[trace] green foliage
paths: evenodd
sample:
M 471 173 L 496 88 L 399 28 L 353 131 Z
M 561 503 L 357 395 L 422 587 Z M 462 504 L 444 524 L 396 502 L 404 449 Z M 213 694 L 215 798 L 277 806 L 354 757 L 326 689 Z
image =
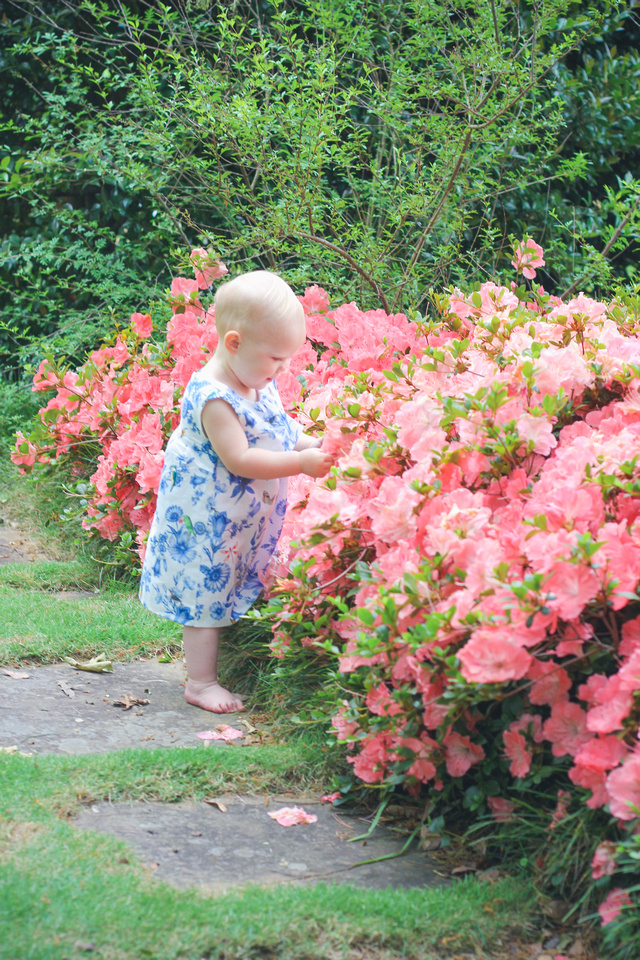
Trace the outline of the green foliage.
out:
M 0 74 L 5 95 L 0 113 L 0 214 L 5 225 L 0 243 L 0 372 L 6 381 L 21 383 L 24 366 L 40 359 L 44 345 L 77 357 L 114 326 L 115 318 L 149 299 L 166 271 L 166 253 L 177 236 L 171 221 L 134 182 L 126 181 L 110 167 L 107 159 L 83 153 L 76 135 L 81 131 L 91 139 L 91 127 L 82 126 L 84 106 L 91 97 L 80 72 L 56 54 L 56 35 L 66 50 L 74 45 L 74 32 L 88 26 L 79 9 L 62 2 L 48 5 L 46 13 L 32 4 L 15 5 L 0 25 Z
M 84 28 L 35 31 L 16 47 L 24 58 L 47 59 L 53 79 L 42 95 L 47 106 L 47 133 L 38 119 L 30 131 L 40 142 L 34 178 L 66 179 L 80 166 L 89 183 L 113 184 L 132 209 L 137 190 L 165 219 L 165 227 L 205 238 L 233 262 L 277 267 L 296 285 L 315 280 L 343 299 L 394 310 L 422 304 L 432 284 L 494 270 L 510 229 L 497 225 L 496 211 L 525 189 L 554 177 L 559 184 L 584 175 L 586 157 L 579 151 L 556 162 L 564 105 L 552 88 L 563 56 L 579 47 L 603 19 L 596 8 L 577 12 L 574 4 L 563 0 L 515 11 L 508 3 L 376 2 L 309 0 L 301 4 L 278 0 L 255 7 L 241 0 L 231 5 L 193 6 L 186 16 L 177 4 L 113 10 L 110 4 L 79 3 Z M 25 189 L 34 195 L 35 179 Z

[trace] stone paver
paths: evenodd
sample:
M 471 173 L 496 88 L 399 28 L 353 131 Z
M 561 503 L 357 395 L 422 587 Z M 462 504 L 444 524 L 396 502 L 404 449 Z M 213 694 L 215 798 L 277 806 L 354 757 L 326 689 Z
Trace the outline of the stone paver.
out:
M 441 883 L 428 856 L 415 849 L 400 857 L 356 867 L 356 862 L 399 852 L 405 840 L 381 824 L 367 841 L 348 842 L 349 838 L 366 832 L 368 824 L 349 811 L 320 803 L 318 797 L 261 797 L 232 795 L 222 798 L 227 811 L 205 803 L 97 803 L 83 810 L 74 822 L 79 829 L 103 832 L 124 840 L 151 873 L 179 887 L 190 886 L 213 892 L 253 882 L 261 884 L 331 882 L 367 887 L 419 887 Z M 73 755 L 99 753 L 133 747 L 156 748 L 187 746 L 199 749 L 243 749 L 214 741 L 206 748 L 195 734 L 224 722 L 243 730 L 243 714 L 217 716 L 187 705 L 183 695 L 184 668 L 181 662 L 137 661 L 129 664 L 115 663 L 112 675 L 79 671 L 65 664 L 16 668 L 28 678 L 12 677 L 0 667 L 0 747 L 16 747 L 25 753 Z M 300 806 L 319 817 L 317 823 L 283 828 L 267 815 L 281 806 Z M 127 696 L 150 701 L 124 710 L 112 703 Z
M 222 719 L 187 705 L 184 699 L 184 668 L 181 662 L 136 661 L 132 663 L 113 663 L 113 673 L 98 674 L 77 670 L 66 664 L 20 667 L 16 672 L 29 674 L 28 679 L 15 679 L 0 669 L 0 746 L 17 745 L 20 750 L 38 753 L 83 754 L 133 747 L 162 747 L 198 744 L 195 733 L 209 728 Z M 125 709 L 112 704 L 127 695 L 150 702 Z
M 142 803 L 96 804 L 84 810 L 75 823 L 79 828 L 100 831 L 126 841 L 142 862 L 153 874 L 178 887 L 196 887 L 212 892 L 252 883 L 264 885 L 323 882 L 344 883 L 366 888 L 405 887 L 423 887 L 442 883 L 425 855 L 416 850 L 400 857 L 355 867 L 358 862 L 398 852 L 404 842 L 381 825 L 367 841 L 348 842 L 349 838 L 365 833 L 369 824 L 341 808 L 333 808 L 315 798 L 224 796 L 225 813 L 205 803 L 185 802 L 176 804 Z M 268 816 L 268 812 L 294 804 L 319 817 L 316 823 L 283 828 Z

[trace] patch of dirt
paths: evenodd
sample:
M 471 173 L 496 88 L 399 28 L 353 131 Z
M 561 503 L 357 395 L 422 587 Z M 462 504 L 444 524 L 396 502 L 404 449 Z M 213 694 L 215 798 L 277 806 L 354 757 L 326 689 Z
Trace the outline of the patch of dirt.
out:
M 25 532 L 17 522 L 0 517 L 0 564 L 27 563 L 43 560 L 55 560 L 60 559 L 49 550 L 45 548 L 37 536 Z
M 16 847 L 31 843 L 35 837 L 42 833 L 43 827 L 39 824 L 27 822 L 0 823 L 0 859 L 5 860 L 13 853 Z

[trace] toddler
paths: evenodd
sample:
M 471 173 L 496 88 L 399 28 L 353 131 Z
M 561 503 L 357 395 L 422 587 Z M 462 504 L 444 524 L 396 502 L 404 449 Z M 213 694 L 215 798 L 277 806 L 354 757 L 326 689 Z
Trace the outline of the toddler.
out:
M 212 359 L 191 377 L 182 399 L 181 420 L 168 443 L 140 585 L 140 599 L 148 609 L 183 625 L 183 642 L 188 677 L 185 693 L 186 701 L 217 714 L 243 710 L 242 700 L 217 683 L 217 657 L 221 630 L 246 612 L 261 592 L 264 575 L 279 538 L 286 508 L 287 477 L 301 473 L 320 478 L 330 470 L 331 457 L 285 413 L 274 382 L 306 339 L 304 310 L 289 286 L 277 274 L 256 270 L 222 284 L 215 297 L 215 316 L 219 342 Z

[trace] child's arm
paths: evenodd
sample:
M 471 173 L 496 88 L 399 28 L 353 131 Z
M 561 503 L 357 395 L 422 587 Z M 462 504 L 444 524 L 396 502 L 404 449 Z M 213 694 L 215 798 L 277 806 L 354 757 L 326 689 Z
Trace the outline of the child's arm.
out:
M 271 451 L 249 446 L 245 433 L 234 411 L 224 400 L 216 399 L 207 402 L 203 408 L 202 417 L 203 428 L 216 453 L 229 471 L 235 475 L 255 479 L 274 479 L 304 473 L 313 477 L 323 477 L 329 470 L 332 464 L 332 457 L 315 447 L 289 451 Z
M 294 451 L 300 451 L 312 448 L 319 448 L 322 442 L 321 438 L 315 437 L 303 432 L 300 436 L 294 447 Z

